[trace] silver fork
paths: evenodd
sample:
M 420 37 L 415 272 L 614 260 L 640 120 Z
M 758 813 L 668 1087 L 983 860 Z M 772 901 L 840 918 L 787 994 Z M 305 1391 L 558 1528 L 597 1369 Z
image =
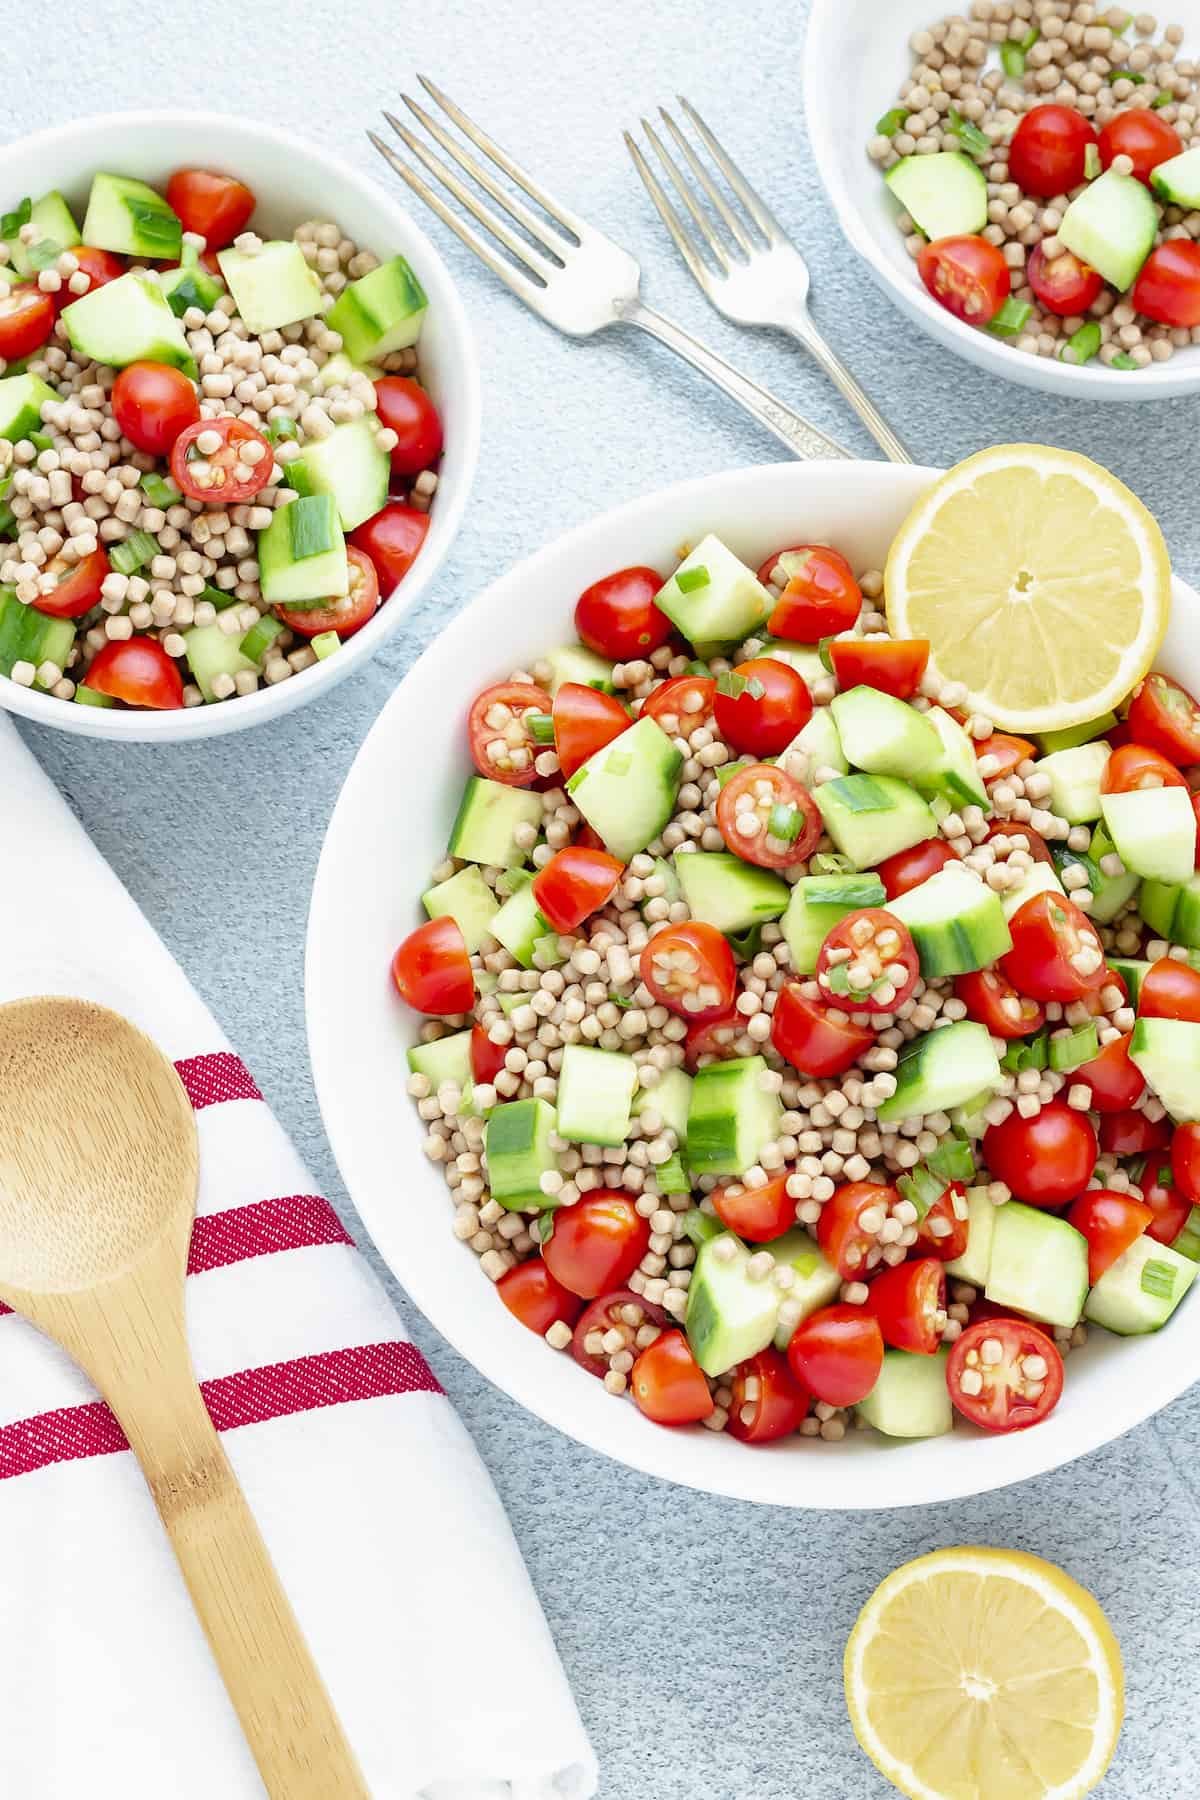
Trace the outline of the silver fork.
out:
M 734 322 L 783 329 L 803 344 L 850 403 L 891 461 L 911 463 L 911 454 L 816 327 L 806 305 L 811 281 L 806 263 L 773 214 L 687 99 L 678 95 L 680 105 L 729 187 L 723 192 L 669 112 L 660 107 L 660 115 L 700 192 L 699 196 L 646 117 L 641 120 L 647 139 L 690 217 L 691 227 L 659 182 L 634 137 L 626 130 L 624 140 L 637 170 L 691 274 L 715 308 Z M 724 236 L 702 205 L 705 197 L 724 230 Z
M 671 321 L 646 306 L 639 298 L 640 267 L 634 257 L 553 197 L 425 76 L 417 77 L 434 103 L 491 164 L 519 187 L 553 224 L 538 216 L 417 101 L 402 95 L 411 114 L 460 170 L 490 196 L 519 229 L 520 236 L 460 178 L 458 173 L 400 120 L 385 111 L 384 117 L 420 164 L 509 254 L 504 256 L 440 197 L 419 171 L 370 130 L 367 137 L 392 168 L 509 289 L 533 311 L 565 334 L 584 338 L 615 324 L 634 325 L 666 344 L 718 386 L 799 457 L 810 459 L 846 458 L 849 453 L 804 418 Z

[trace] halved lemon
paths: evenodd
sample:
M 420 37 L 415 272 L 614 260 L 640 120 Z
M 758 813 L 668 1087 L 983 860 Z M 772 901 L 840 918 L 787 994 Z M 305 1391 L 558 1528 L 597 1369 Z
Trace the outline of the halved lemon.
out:
M 1096 1600 L 1058 1567 L 1023 1552 L 970 1547 L 942 1550 L 910 1562 L 883 1581 L 863 1608 L 846 1647 L 844 1672 L 847 1701 L 857 1739 L 880 1771 L 913 1800 L 1080 1800 L 1098 1784 L 1113 1755 L 1123 1716 L 1123 1676 L 1119 1646 Z
M 1076 453 L 1027 443 L 994 447 L 960 462 L 929 489 L 902 524 L 888 555 L 885 578 L 887 617 L 893 637 L 930 639 L 933 672 L 966 687 L 968 708 L 1022 734 L 1064 728 L 1112 711 L 1150 667 L 1168 623 L 1171 565 L 1156 520 L 1132 492 L 1099 465 Z

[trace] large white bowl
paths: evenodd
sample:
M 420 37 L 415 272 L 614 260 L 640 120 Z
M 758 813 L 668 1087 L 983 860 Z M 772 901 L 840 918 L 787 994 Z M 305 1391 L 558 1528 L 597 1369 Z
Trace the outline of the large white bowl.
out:
M 948 348 L 984 369 L 1036 389 L 1093 400 L 1141 401 L 1200 392 L 1200 345 L 1177 351 L 1169 361 L 1135 373 L 1111 370 L 1096 361 L 1080 367 L 1023 353 L 953 318 L 925 290 L 894 221 L 899 209 L 865 150 L 876 120 L 894 104 L 899 84 L 911 68 L 909 36 L 945 10 L 932 0 L 812 0 L 803 60 L 804 100 L 809 139 L 834 215 L 853 248 L 860 254 L 874 279 L 906 316 Z M 1200 0 L 1180 0 L 1168 13 L 1187 30 L 1186 55 L 1200 51 Z
M 669 570 L 681 544 L 714 530 L 753 566 L 781 544 L 827 537 L 860 567 L 881 566 L 890 539 L 934 471 L 874 462 L 804 465 L 791 462 L 688 481 L 605 514 L 542 550 L 492 584 L 441 634 L 396 691 L 359 752 L 332 817 L 315 880 L 307 940 L 306 998 L 309 1042 L 323 1118 L 345 1181 L 384 1258 L 431 1322 L 482 1372 L 533 1412 L 589 1446 L 645 1471 L 698 1488 L 760 1502 L 846 1510 L 919 1504 L 981 1492 L 1049 1470 L 1117 1436 L 1183 1391 L 1200 1365 L 1200 1301 L 1186 1302 L 1164 1333 L 1126 1342 L 1098 1333 L 1085 1351 L 1072 1355 L 1064 1398 L 1045 1425 L 1012 1437 L 990 1438 L 966 1428 L 927 1443 L 898 1443 L 863 1432 L 834 1447 L 797 1438 L 760 1450 L 697 1428 L 674 1432 L 648 1423 L 629 1403 L 617 1403 L 567 1355 L 557 1356 L 512 1317 L 492 1292 L 471 1251 L 451 1236 L 452 1209 L 443 1177 L 422 1155 L 423 1128 L 404 1092 L 415 1022 L 391 989 L 387 966 L 396 943 L 419 920 L 419 893 L 442 854 L 469 766 L 463 729 L 467 704 L 479 688 L 572 636 L 573 601 L 585 586 L 616 567 L 641 563 Z M 1173 622 L 1161 663 L 1194 689 L 1200 685 L 1200 595 L 1176 580 Z
M 280 716 L 323 695 L 363 663 L 401 626 L 406 613 L 433 581 L 460 526 L 479 455 L 480 381 L 473 334 L 456 288 L 434 246 L 387 190 L 315 144 L 243 117 L 214 113 L 145 111 L 92 117 L 20 139 L 0 149 L 0 199 L 5 206 L 59 187 L 81 220 L 92 174 L 100 169 L 136 176 L 160 187 L 179 166 L 219 167 L 245 180 L 259 197 L 254 224 L 263 233 L 287 236 L 306 218 L 325 215 L 339 223 L 351 237 L 383 258 L 399 252 L 408 258 L 430 298 L 419 348 L 421 376 L 439 407 L 446 444 L 427 540 L 401 587 L 337 653 L 296 677 L 231 702 L 167 712 L 140 712 L 70 705 L 0 677 L 0 706 L 43 724 L 87 736 L 164 743 L 224 734 Z

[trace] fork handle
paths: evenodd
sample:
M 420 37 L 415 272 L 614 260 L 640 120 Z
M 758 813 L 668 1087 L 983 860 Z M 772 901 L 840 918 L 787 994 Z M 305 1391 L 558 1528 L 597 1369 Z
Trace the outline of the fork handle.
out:
M 900 439 L 818 329 L 806 307 L 800 304 L 785 329 L 806 348 L 852 407 L 890 460 L 911 465 L 914 459 Z
M 638 327 L 665 344 L 702 373 L 799 457 L 806 460 L 845 459 L 851 454 L 761 386 L 739 373 L 732 365 L 672 321 L 637 301 L 619 311 L 620 321 Z

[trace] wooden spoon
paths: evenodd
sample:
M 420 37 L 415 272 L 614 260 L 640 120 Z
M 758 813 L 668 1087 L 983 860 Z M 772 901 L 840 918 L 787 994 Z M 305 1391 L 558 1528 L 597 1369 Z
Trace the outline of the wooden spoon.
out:
M 198 1142 L 192 1109 L 173 1066 L 150 1040 L 122 1017 L 95 1004 L 67 998 L 37 998 L 0 1005 L 0 1297 L 64 1348 L 108 1400 L 141 1466 L 269 1795 L 294 1800 L 368 1799 L 370 1794 L 199 1391 L 185 1338 L 184 1277 L 198 1181 Z

